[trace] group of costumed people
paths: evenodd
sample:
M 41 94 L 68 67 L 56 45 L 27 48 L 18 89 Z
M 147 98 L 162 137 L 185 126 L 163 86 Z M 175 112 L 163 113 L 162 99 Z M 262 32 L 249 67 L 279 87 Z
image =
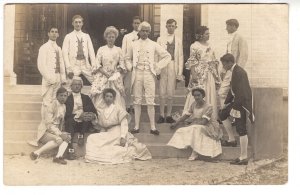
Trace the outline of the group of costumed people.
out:
M 151 159 L 151 154 L 145 144 L 139 143 L 133 134 L 140 132 L 140 122 L 142 99 L 145 97 L 150 124 L 150 133 L 157 136 L 159 132 L 155 124 L 155 112 L 154 108 L 155 88 L 156 80 L 159 79 L 160 103 L 160 116 L 157 123 L 170 123 L 170 129 L 178 128 L 167 145 L 181 149 L 190 147 L 194 150 L 188 160 L 195 160 L 201 155 L 214 158 L 222 153 L 221 140 L 223 134 L 217 119 L 225 121 L 233 115 L 240 136 L 248 136 L 245 125 L 247 116 L 251 119 L 252 113 L 249 95 L 251 91 L 246 72 L 238 66 L 235 57 L 229 51 L 221 59 L 224 68 L 221 73 L 219 63 L 209 42 L 209 29 L 203 25 L 197 29 L 195 42 L 191 45 L 190 56 L 184 66 L 191 71 L 187 97 L 182 115 L 177 121 L 172 116 L 172 110 L 173 98 L 177 82 L 182 81 L 183 59 L 182 42 L 174 33 L 178 23 L 173 19 L 169 19 L 166 24 L 168 35 L 160 37 L 156 43 L 148 38 L 151 31 L 151 25 L 137 17 L 133 18 L 133 32 L 126 35 L 123 39 L 122 48 L 115 46 L 115 42 L 119 34 L 118 30 L 112 26 L 106 28 L 104 35 L 107 44 L 99 48 L 96 56 L 89 35 L 81 31 L 84 19 L 77 14 L 72 20 L 74 31 L 66 35 L 62 49 L 55 43 L 58 36 L 58 30 L 55 26 L 48 30 L 49 41 L 40 48 L 38 58 L 38 67 L 43 77 L 42 90 L 43 101 L 42 108 L 42 120 L 38 130 L 38 137 L 29 144 L 37 146 L 42 143 L 42 147 L 29 154 L 32 160 L 37 159 L 42 153 L 58 147 L 58 152 L 52 161 L 61 164 L 67 164 L 63 157 L 66 150 L 68 160 L 76 159 L 75 150 L 77 145 L 83 147 L 86 133 L 91 133 L 86 139 L 86 162 L 110 163 L 114 164 L 128 162 L 134 159 L 145 160 Z M 80 76 L 84 76 L 91 84 L 89 96 L 81 93 L 83 82 Z M 247 164 L 247 156 L 243 145 L 240 157 L 231 164 Z M 237 142 L 232 135 L 232 130 L 225 128 L 229 135 L 229 140 L 223 143 L 227 146 L 233 146 Z M 131 119 L 130 114 L 134 109 L 134 129 L 129 129 L 128 125 Z M 238 81 L 235 88 L 230 83 L 234 76 L 234 72 L 237 72 Z M 236 19 L 228 21 L 227 28 L 236 28 Z M 221 108 L 218 116 L 218 92 L 221 99 Z M 235 45 L 233 37 L 228 49 L 234 49 Z M 165 103 L 167 103 L 167 114 L 165 115 Z M 243 56 L 242 50 L 238 55 Z

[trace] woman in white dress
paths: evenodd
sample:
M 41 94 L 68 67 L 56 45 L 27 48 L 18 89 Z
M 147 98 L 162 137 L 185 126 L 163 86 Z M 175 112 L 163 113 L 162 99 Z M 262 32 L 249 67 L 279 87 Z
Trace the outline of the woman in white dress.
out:
M 104 36 L 107 42 L 107 45 L 100 47 L 97 52 L 96 59 L 96 64 L 92 69 L 92 73 L 94 77 L 94 80 L 92 84 L 91 91 L 91 98 L 96 108 L 98 109 L 104 106 L 102 95 L 104 88 L 113 88 L 117 94 L 115 103 L 125 109 L 125 101 L 124 99 L 125 95 L 125 91 L 123 83 L 122 74 L 126 73 L 126 69 L 124 64 L 124 60 L 121 48 L 114 45 L 115 41 L 119 34 L 117 28 L 110 26 L 105 29 Z
M 151 159 L 151 154 L 145 145 L 141 143 L 138 143 L 137 139 L 130 133 L 128 131 L 128 122 L 127 120 L 128 114 L 124 109 L 117 105 L 113 103 L 116 96 L 116 91 L 110 88 L 108 88 L 103 90 L 103 98 L 105 105 L 105 107 L 101 109 L 98 109 L 98 118 L 93 121 L 94 128 L 98 129 L 100 133 L 91 134 L 87 139 L 86 148 L 86 154 L 85 158 L 87 162 L 97 162 L 103 164 L 116 164 L 129 162 L 134 159 L 145 160 Z
M 196 36 L 196 41 L 191 45 L 190 50 L 190 56 L 186 63 L 186 68 L 191 70 L 191 78 L 188 87 L 189 92 L 187 96 L 186 102 L 184 108 L 183 115 L 186 113 L 194 101 L 194 98 L 192 97 L 191 90 L 196 87 L 199 87 L 205 90 L 206 94 L 205 101 L 213 106 L 213 114 L 217 119 L 217 99 L 216 84 L 219 85 L 220 83 L 220 78 L 218 72 L 218 66 L 219 62 L 217 61 L 213 50 L 208 42 L 209 38 L 209 29 L 205 26 L 201 26 L 197 29 Z
M 171 125 L 171 128 L 176 128 L 181 122 L 185 122 L 188 126 L 179 128 L 175 133 L 167 145 L 172 146 L 179 149 L 184 149 L 190 147 L 194 150 L 188 160 L 196 160 L 200 154 L 204 156 L 212 157 L 216 157 L 222 153 L 221 143 L 220 140 L 222 136 L 222 131 L 219 127 L 218 123 L 212 114 L 213 110 L 212 106 L 204 101 L 205 93 L 203 89 L 199 88 L 195 88 L 191 92 L 195 100 L 189 108 L 188 112 Z

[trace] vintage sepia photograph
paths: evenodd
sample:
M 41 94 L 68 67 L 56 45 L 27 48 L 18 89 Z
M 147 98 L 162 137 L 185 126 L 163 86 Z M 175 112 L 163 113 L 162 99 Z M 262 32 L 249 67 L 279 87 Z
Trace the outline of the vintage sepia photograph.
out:
M 289 4 L 260 4 L 154 3 L 42 3 L 10 3 L 4 5 L 3 52 L 3 154 L 3 181 L 6 186 L 99 185 L 285 185 L 288 181 L 288 132 L 289 68 Z

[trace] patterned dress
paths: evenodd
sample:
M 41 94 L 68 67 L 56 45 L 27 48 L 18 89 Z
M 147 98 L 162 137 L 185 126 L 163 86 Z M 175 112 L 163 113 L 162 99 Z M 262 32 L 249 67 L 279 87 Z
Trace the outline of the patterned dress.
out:
M 102 97 L 102 93 L 105 88 L 113 88 L 117 92 L 116 97 L 115 103 L 125 109 L 125 101 L 124 99 L 125 93 L 122 76 L 120 72 L 117 71 L 120 69 L 126 71 L 124 64 L 124 60 L 121 48 L 114 46 L 110 49 L 107 45 L 99 48 L 96 57 L 96 63 L 94 67 L 93 66 L 93 71 L 98 69 L 103 68 L 105 72 L 109 73 L 111 76 L 108 78 L 99 71 L 94 75 L 94 80 L 92 84 L 91 91 L 91 98 L 96 108 L 98 109 L 104 106 L 103 98 Z
M 218 123 L 212 114 L 213 112 L 212 106 L 206 103 L 200 108 L 196 108 L 196 102 L 194 102 L 186 113 L 188 115 L 190 115 L 191 119 L 199 119 L 204 118 L 208 120 L 208 124 L 204 125 L 192 125 L 185 127 L 179 128 L 175 133 L 167 145 L 172 146 L 179 149 L 183 149 L 189 147 L 190 147 L 197 153 L 202 155 L 211 157 L 215 157 L 222 153 L 222 149 L 220 140 L 223 134 L 220 128 Z
M 191 93 L 192 89 L 198 87 L 204 89 L 206 94 L 205 101 L 213 106 L 213 113 L 214 117 L 217 117 L 217 99 L 216 84 L 220 84 L 220 78 L 218 72 L 218 62 L 215 57 L 215 55 L 210 45 L 204 45 L 197 41 L 191 45 L 191 49 L 190 56 L 186 64 L 186 69 L 190 69 L 194 66 L 197 77 L 196 82 L 191 79 L 189 83 L 188 88 L 190 92 L 188 93 L 186 102 L 184 108 L 183 115 L 187 112 L 191 105 L 195 101 Z

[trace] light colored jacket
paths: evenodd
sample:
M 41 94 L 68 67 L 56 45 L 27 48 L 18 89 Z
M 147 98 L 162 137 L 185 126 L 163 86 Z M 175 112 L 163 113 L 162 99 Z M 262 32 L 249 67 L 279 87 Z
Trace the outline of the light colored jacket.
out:
M 66 68 L 67 68 L 67 72 L 72 72 L 72 66 L 75 64 L 77 55 L 78 47 L 78 40 L 75 31 L 72 32 L 66 35 L 64 40 L 62 50 Z M 89 62 L 88 58 L 90 58 L 91 63 L 92 67 L 95 63 L 95 54 L 92 42 L 90 36 L 86 33 L 81 32 L 81 36 L 83 41 L 83 50 L 86 61 L 86 62 L 89 66 Z M 81 38 L 79 37 L 78 37 L 79 39 Z
M 161 69 L 168 65 L 170 63 L 171 59 L 171 55 L 161 46 L 157 43 L 149 39 L 143 40 L 139 39 L 139 40 L 134 42 L 128 51 L 125 58 L 126 68 L 127 66 L 128 70 L 132 70 L 132 79 L 131 86 L 133 85 L 135 78 L 135 70 L 138 64 L 138 59 L 139 55 L 138 54 L 141 47 L 142 41 L 146 41 L 146 45 L 145 43 L 144 46 L 147 47 L 142 49 L 146 50 L 147 56 L 150 63 L 149 66 L 151 71 L 155 76 L 160 74 L 161 73 Z M 160 60 L 156 63 L 155 61 L 156 55 L 159 56 Z
M 49 41 L 42 45 L 39 50 L 37 61 L 38 69 L 42 76 L 43 77 L 42 82 L 42 95 L 44 95 L 52 84 L 58 83 L 61 82 L 66 82 L 65 66 L 64 64 L 62 52 L 61 48 L 54 42 L 49 40 Z M 55 73 L 56 65 L 56 50 L 58 50 L 59 54 L 60 69 L 60 73 Z M 60 74 L 60 77 L 57 76 L 57 74 Z
M 231 48 L 231 54 L 235 57 L 236 63 L 240 65 L 241 67 L 245 67 L 248 57 L 248 48 L 247 41 L 240 35 L 236 33 L 233 38 Z
M 64 117 L 66 112 L 66 108 L 65 104 L 61 104 L 56 100 L 49 105 L 42 109 L 42 120 L 38 127 L 37 135 L 35 140 L 28 142 L 30 144 L 36 146 L 38 146 L 38 142 L 46 132 L 52 133 L 53 134 L 59 136 L 62 134 L 62 131 L 64 123 Z M 58 123 L 57 125 L 57 121 L 59 121 Z
M 181 76 L 183 71 L 183 60 L 184 62 L 183 51 L 182 40 L 176 36 L 175 37 L 175 45 L 174 58 L 175 68 L 176 76 Z M 163 36 L 158 38 L 157 43 L 161 45 L 164 49 L 167 49 L 167 37 L 165 36 Z
M 138 40 L 137 32 L 134 31 L 130 33 L 125 35 L 123 38 L 122 43 L 122 51 L 124 56 L 126 55 L 129 49 L 134 41 Z

